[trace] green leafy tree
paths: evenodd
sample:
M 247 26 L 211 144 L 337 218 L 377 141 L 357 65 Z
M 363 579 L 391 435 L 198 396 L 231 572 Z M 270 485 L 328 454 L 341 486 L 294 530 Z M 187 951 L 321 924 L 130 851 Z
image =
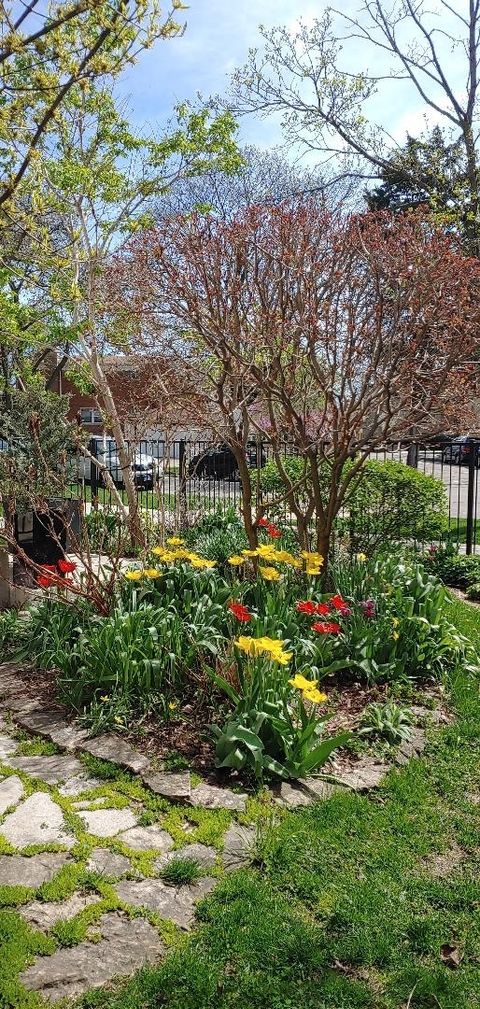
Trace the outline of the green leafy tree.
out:
M 69 3 L 50 2 L 40 9 L 38 0 L 23 4 L 0 4 L 0 65 L 2 70 L 0 88 L 0 162 L 2 169 L 2 182 L 0 188 L 0 203 L 8 217 L 15 212 L 14 195 L 20 182 L 35 159 L 36 153 L 44 136 L 55 124 L 56 116 L 76 83 L 82 84 L 110 73 L 118 74 L 126 64 L 134 61 L 139 52 L 161 38 L 165 39 L 182 33 L 182 27 L 175 19 L 175 12 L 185 9 L 181 0 L 173 0 L 172 11 L 164 16 L 157 1 L 130 0 L 73 0 Z
M 133 542 L 141 542 L 143 536 L 130 458 L 121 422 L 103 362 L 106 355 L 138 350 L 138 341 L 132 346 L 132 326 L 127 313 L 110 325 L 109 293 L 104 290 L 103 270 L 112 254 L 134 233 L 151 224 L 154 199 L 182 177 L 197 175 L 211 169 L 234 172 L 241 160 L 234 140 L 236 126 L 229 112 L 214 115 L 204 108 L 193 108 L 184 103 L 176 109 L 176 119 L 161 137 L 146 137 L 136 134 L 118 109 L 109 87 L 73 87 L 56 119 L 55 130 L 50 133 L 37 166 L 28 174 L 28 184 L 33 181 L 33 200 L 42 240 L 36 246 L 37 270 L 22 297 L 25 304 L 30 290 L 40 291 L 40 303 L 51 345 L 62 348 L 65 360 L 81 361 L 87 368 L 103 415 L 116 440 L 128 503 L 128 510 L 117 493 L 117 500 L 129 524 Z M 26 182 L 19 194 L 27 201 Z

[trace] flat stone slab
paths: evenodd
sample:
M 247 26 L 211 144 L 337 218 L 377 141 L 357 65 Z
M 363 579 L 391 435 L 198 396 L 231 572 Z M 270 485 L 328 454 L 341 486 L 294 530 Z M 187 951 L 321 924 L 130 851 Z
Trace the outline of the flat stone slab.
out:
M 137 825 L 137 819 L 134 813 L 128 808 L 122 809 L 109 808 L 105 809 L 82 811 L 78 813 L 85 824 L 87 831 L 91 834 L 100 837 L 112 837 L 129 828 Z
M 256 836 L 255 830 L 235 823 L 231 825 L 224 838 L 223 863 L 226 870 L 230 871 L 236 869 L 249 863 L 252 859 Z
M 245 810 L 247 795 L 234 792 L 228 789 L 215 786 L 202 782 L 191 791 L 190 802 L 193 806 L 200 806 L 206 808 L 222 808 L 241 812 Z
M 290 808 L 294 808 L 309 805 L 314 801 L 313 796 L 303 789 L 288 782 L 283 782 L 275 789 L 276 801 L 279 805 L 284 805 Z
M 8 766 L 22 771 L 32 777 L 52 785 L 63 782 L 72 777 L 82 773 L 84 769 L 80 761 L 72 756 L 59 754 L 50 756 L 29 756 L 13 757 L 8 759 Z
M 81 774 L 77 774 L 72 777 L 67 779 L 64 784 L 60 786 L 59 791 L 62 796 L 69 797 L 80 794 L 88 790 L 94 789 L 105 783 L 100 780 L 89 776 L 87 772 L 83 771 Z
M 19 675 L 19 667 L 14 664 L 8 663 L 0 665 L 0 697 L 5 698 L 25 693 L 25 684 L 23 680 Z
M 168 864 L 177 860 L 190 859 L 198 863 L 199 867 L 203 869 L 208 869 L 214 867 L 217 861 L 217 852 L 215 848 L 198 843 L 194 843 L 171 852 L 156 860 L 155 867 L 158 871 L 162 871 Z
M 22 782 L 18 776 L 12 776 L 5 779 L 0 782 L 0 816 L 10 807 L 17 804 L 23 796 L 24 792 L 24 787 Z
M 45 792 L 36 792 L 21 803 L 14 812 L 7 815 L 4 821 L 0 826 L 0 832 L 13 846 L 21 849 L 34 844 L 60 844 L 69 848 L 75 844 L 75 838 L 66 831 L 62 809 Z
M 191 794 L 191 785 L 189 772 L 180 773 L 160 772 L 154 772 L 142 775 L 142 779 L 145 785 L 153 792 L 173 802 L 190 802 Z
M 166 831 L 155 825 L 150 825 L 146 826 L 135 826 L 119 834 L 118 839 L 134 850 L 141 851 L 155 850 L 161 852 L 169 852 L 173 847 L 174 843 L 172 838 Z
M 50 1002 L 56 1002 L 62 999 L 78 996 L 88 990 L 105 984 L 115 977 L 131 974 L 145 964 L 154 962 L 165 953 L 165 948 L 155 928 L 142 918 L 130 920 L 124 915 L 114 912 L 103 915 L 97 927 L 103 938 L 98 942 L 84 942 L 71 948 L 58 949 L 52 956 L 38 958 L 35 963 L 24 971 L 19 980 L 30 990 L 37 991 Z
M 19 914 L 32 925 L 46 932 L 58 922 L 71 919 L 92 904 L 98 903 L 101 898 L 93 894 L 84 895 L 76 893 L 64 902 L 47 902 L 35 901 L 19 908 Z
M 340 790 L 338 786 L 318 778 L 313 777 L 306 779 L 299 779 L 298 784 L 304 790 L 312 797 L 313 801 L 322 801 L 327 799 Z
M 87 864 L 87 870 L 95 872 L 105 876 L 117 878 L 122 876 L 132 871 L 132 867 L 130 861 L 126 856 L 112 852 L 108 849 L 98 847 L 93 849 Z
M 426 746 L 427 741 L 426 734 L 423 729 L 417 728 L 412 728 L 409 739 L 403 741 L 399 747 L 395 756 L 395 762 L 401 766 L 407 764 L 411 758 L 420 756 Z
M 4 700 L 0 702 L 0 708 L 13 712 L 16 714 L 22 713 L 26 713 L 41 709 L 40 701 L 25 694 L 8 695 Z
M 66 852 L 47 852 L 29 857 L 13 855 L 6 855 L 0 856 L 0 884 L 10 886 L 21 885 L 27 887 L 37 888 L 45 882 L 49 882 L 56 874 L 70 859 Z
M 13 755 L 16 751 L 18 747 L 17 741 L 8 735 L 0 734 L 0 760 L 6 757 Z
M 101 759 L 110 761 L 135 773 L 140 773 L 147 770 L 150 765 L 149 759 L 137 751 L 132 746 L 117 735 L 113 733 L 108 733 L 82 743 L 81 749 L 90 754 Z
M 217 880 L 206 877 L 194 884 L 178 887 L 169 886 L 159 879 L 145 879 L 140 882 L 130 881 L 120 882 L 116 887 L 117 894 L 125 903 L 135 907 L 145 907 L 155 911 L 163 918 L 173 921 L 180 928 L 188 930 L 193 922 L 195 914 L 195 904 L 215 887 Z
M 349 770 L 341 772 L 338 776 L 338 781 L 342 784 L 356 791 L 367 791 L 378 787 L 391 769 L 389 765 L 382 763 L 376 763 L 367 760 L 360 761 Z
M 63 749 L 70 752 L 78 749 L 88 736 L 88 730 L 81 728 L 74 723 L 71 724 L 61 717 L 57 711 L 36 711 L 18 714 L 16 721 L 20 726 L 51 741 Z

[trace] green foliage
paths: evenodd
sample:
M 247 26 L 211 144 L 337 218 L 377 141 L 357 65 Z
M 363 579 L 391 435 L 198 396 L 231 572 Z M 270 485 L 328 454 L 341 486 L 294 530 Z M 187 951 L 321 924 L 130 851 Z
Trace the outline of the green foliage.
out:
M 469 586 L 466 591 L 466 596 L 468 600 L 475 601 L 480 601 L 480 582 L 475 582 Z
M 168 883 L 174 886 L 179 886 L 194 883 L 200 878 L 201 874 L 198 863 L 193 858 L 183 858 L 179 855 L 169 861 L 163 869 L 161 873 L 162 878 Z
M 347 497 L 347 508 L 349 515 L 346 525 L 350 538 L 352 551 L 364 551 L 369 554 L 380 547 L 398 542 L 427 542 L 441 536 L 447 521 L 447 494 L 444 482 L 400 462 L 392 461 L 380 462 L 375 460 L 365 463 L 358 485 L 352 494 Z
M 401 706 L 391 699 L 384 703 L 370 703 L 364 710 L 359 731 L 361 735 L 366 735 L 372 738 L 382 738 L 392 745 L 398 744 L 403 740 L 409 740 L 411 733 L 412 716 L 409 709 Z
M 26 392 L 16 389 L 10 392 L 8 399 L 0 400 L 0 436 L 7 441 L 7 450 L 0 452 L 0 486 L 3 500 L 10 499 L 18 509 L 31 504 L 32 498 L 53 497 L 62 497 L 70 478 L 69 452 L 73 451 L 75 442 L 73 426 L 67 421 L 68 399 L 31 386 Z
M 285 779 L 301 777 L 319 768 L 328 758 L 335 748 L 343 744 L 349 737 L 349 733 L 322 739 L 325 718 L 318 716 L 314 702 L 304 699 L 299 690 L 296 697 L 288 681 L 288 674 L 283 666 L 274 661 L 258 658 L 245 662 L 239 657 L 237 663 L 238 688 L 217 674 L 212 673 L 215 684 L 224 691 L 234 705 L 233 714 L 222 728 L 212 726 L 216 742 L 216 762 L 218 767 L 250 771 L 257 780 L 262 780 L 265 773 Z
M 422 556 L 422 562 L 427 570 L 442 580 L 445 584 L 465 590 L 474 583 L 480 581 L 480 557 L 473 555 L 460 555 L 456 546 L 448 542 L 446 545 L 431 549 L 428 553 Z
M 11 609 L 0 612 L 0 654 L 7 656 L 13 651 L 18 642 L 19 629 L 20 623 L 17 609 Z

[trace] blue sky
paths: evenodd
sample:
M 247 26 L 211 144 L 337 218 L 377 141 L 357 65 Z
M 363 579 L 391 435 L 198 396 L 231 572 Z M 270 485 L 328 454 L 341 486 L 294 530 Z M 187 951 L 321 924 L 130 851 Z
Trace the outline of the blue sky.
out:
M 154 48 L 143 53 L 137 65 L 129 69 L 120 82 L 120 93 L 129 103 L 136 124 L 157 130 L 165 124 L 176 101 L 195 97 L 199 91 L 206 97 L 212 94 L 225 92 L 231 71 L 246 60 L 248 48 L 259 43 L 258 26 L 261 22 L 269 28 L 283 23 L 293 27 L 300 17 L 307 22 L 322 15 L 327 5 L 321 1 L 312 3 L 289 0 L 191 0 L 191 8 L 181 13 L 188 26 L 183 37 L 159 43 Z M 387 124 L 390 132 L 398 142 L 402 143 L 407 130 L 415 136 L 425 128 L 425 110 L 420 99 L 407 85 L 396 83 L 392 88 L 385 84 L 369 110 L 377 119 Z M 281 133 L 278 123 L 248 117 L 241 120 L 240 141 L 266 147 L 281 143 Z M 352 69 L 364 69 L 366 59 L 375 70 L 380 57 L 366 54 L 358 44 L 348 54 Z M 353 13 L 361 6 L 360 0 L 344 0 L 340 7 L 344 12 Z M 436 6 L 435 0 L 430 0 L 428 6 L 430 10 Z M 428 125 L 432 126 L 435 120 L 429 114 Z M 458 0 L 461 8 L 466 0 Z

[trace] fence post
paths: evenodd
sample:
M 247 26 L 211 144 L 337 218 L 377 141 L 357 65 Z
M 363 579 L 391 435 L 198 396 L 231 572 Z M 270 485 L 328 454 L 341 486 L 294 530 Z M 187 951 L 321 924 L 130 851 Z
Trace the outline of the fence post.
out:
M 471 452 L 469 456 L 468 469 L 467 506 L 466 539 L 466 554 L 471 556 L 473 547 L 474 517 L 475 482 L 477 459 L 478 447 L 477 443 L 473 443 Z
M 186 444 L 184 439 L 180 439 L 178 444 L 179 446 L 178 456 L 179 464 L 179 521 L 180 529 L 184 529 L 186 525 L 187 515 L 187 503 L 186 482 L 187 478 L 186 455 Z
M 94 500 L 98 495 L 98 470 L 96 465 L 91 460 L 91 474 L 90 479 L 91 493 L 92 505 L 94 505 Z M 97 450 L 98 444 L 95 438 L 91 438 L 89 444 L 89 452 L 97 459 Z
M 408 447 L 406 464 L 413 468 L 418 468 L 418 464 L 419 448 L 418 443 L 411 443 Z

